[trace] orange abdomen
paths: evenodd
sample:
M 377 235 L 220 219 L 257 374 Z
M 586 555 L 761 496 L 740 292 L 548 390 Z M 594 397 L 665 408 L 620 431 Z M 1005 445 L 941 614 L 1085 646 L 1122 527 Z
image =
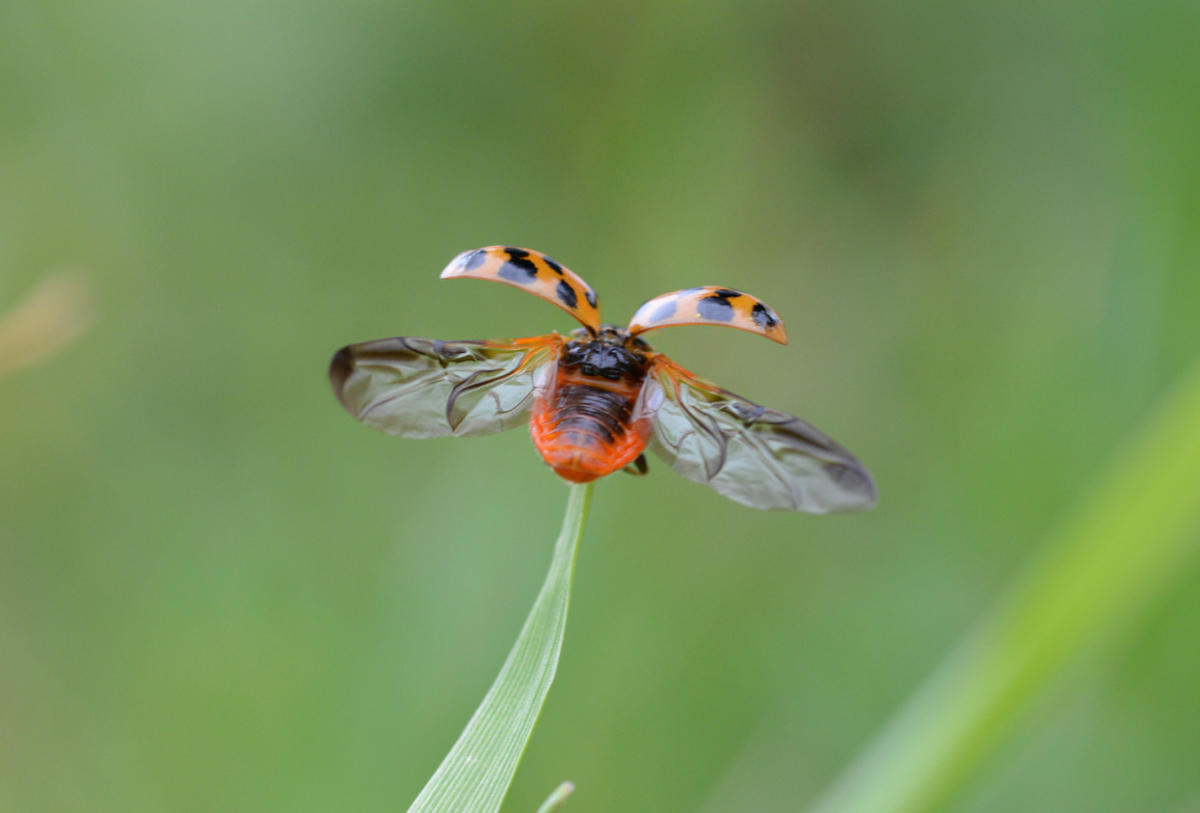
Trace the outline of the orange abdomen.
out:
M 553 387 L 538 396 L 533 406 L 530 425 L 533 442 L 545 461 L 563 478 L 572 482 L 583 483 L 608 474 L 633 462 L 644 449 L 650 437 L 651 427 L 649 420 L 634 414 L 636 401 L 643 381 L 613 381 L 559 367 Z

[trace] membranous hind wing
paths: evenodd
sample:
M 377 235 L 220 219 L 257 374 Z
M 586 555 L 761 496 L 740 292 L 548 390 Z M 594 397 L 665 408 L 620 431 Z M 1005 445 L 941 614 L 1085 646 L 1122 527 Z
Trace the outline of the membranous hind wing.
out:
M 528 423 L 536 378 L 548 362 L 556 360 L 563 344 L 560 336 L 553 334 L 506 342 L 480 341 L 445 341 L 407 337 L 390 338 L 346 346 L 335 354 L 330 365 L 330 380 L 335 394 L 353 417 L 369 426 L 394 435 L 413 438 L 486 435 Z
M 876 486 L 869 472 L 851 453 L 805 422 L 793 416 L 755 404 L 696 377 L 661 354 L 656 354 L 643 393 L 643 409 L 655 416 L 651 449 L 677 472 L 690 480 L 709 486 L 730 499 L 755 508 L 825 513 L 866 510 L 876 503 Z

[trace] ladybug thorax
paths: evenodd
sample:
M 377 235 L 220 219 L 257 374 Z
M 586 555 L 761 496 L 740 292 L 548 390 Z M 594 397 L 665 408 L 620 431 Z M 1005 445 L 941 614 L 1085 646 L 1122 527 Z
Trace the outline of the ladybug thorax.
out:
M 560 364 L 564 371 L 576 372 L 585 376 L 610 381 L 640 382 L 645 375 L 647 364 L 646 351 L 650 349 L 643 341 L 630 337 L 623 330 L 606 324 L 594 337 L 583 331 L 583 335 L 566 342 Z M 578 336 L 578 331 L 571 336 Z

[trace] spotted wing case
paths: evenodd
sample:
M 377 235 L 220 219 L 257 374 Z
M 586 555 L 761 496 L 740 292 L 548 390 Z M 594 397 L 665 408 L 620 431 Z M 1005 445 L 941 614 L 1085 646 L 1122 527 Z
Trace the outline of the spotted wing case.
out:
M 732 289 L 715 286 L 706 286 L 677 291 L 658 296 L 644 303 L 634 315 L 628 326 L 629 335 L 636 335 L 650 330 L 673 325 L 715 325 L 732 327 L 761 335 L 781 344 L 787 344 L 787 335 L 784 325 L 774 310 L 752 295 Z
M 581 277 L 542 253 L 529 249 L 504 246 L 490 246 L 464 252 L 455 257 L 440 274 L 442 279 L 465 277 L 495 281 L 521 288 L 562 308 L 595 333 L 600 327 L 598 301 L 594 291 Z

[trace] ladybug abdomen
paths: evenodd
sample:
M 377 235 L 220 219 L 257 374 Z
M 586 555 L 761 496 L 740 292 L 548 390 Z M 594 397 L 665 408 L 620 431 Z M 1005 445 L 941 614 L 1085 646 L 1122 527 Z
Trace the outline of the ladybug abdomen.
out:
M 555 385 L 536 399 L 531 418 L 531 433 L 535 445 L 545 461 L 563 478 L 573 482 L 587 482 L 615 471 L 634 461 L 647 445 L 651 422 L 634 414 L 642 381 L 613 381 L 567 369 L 559 368 Z

